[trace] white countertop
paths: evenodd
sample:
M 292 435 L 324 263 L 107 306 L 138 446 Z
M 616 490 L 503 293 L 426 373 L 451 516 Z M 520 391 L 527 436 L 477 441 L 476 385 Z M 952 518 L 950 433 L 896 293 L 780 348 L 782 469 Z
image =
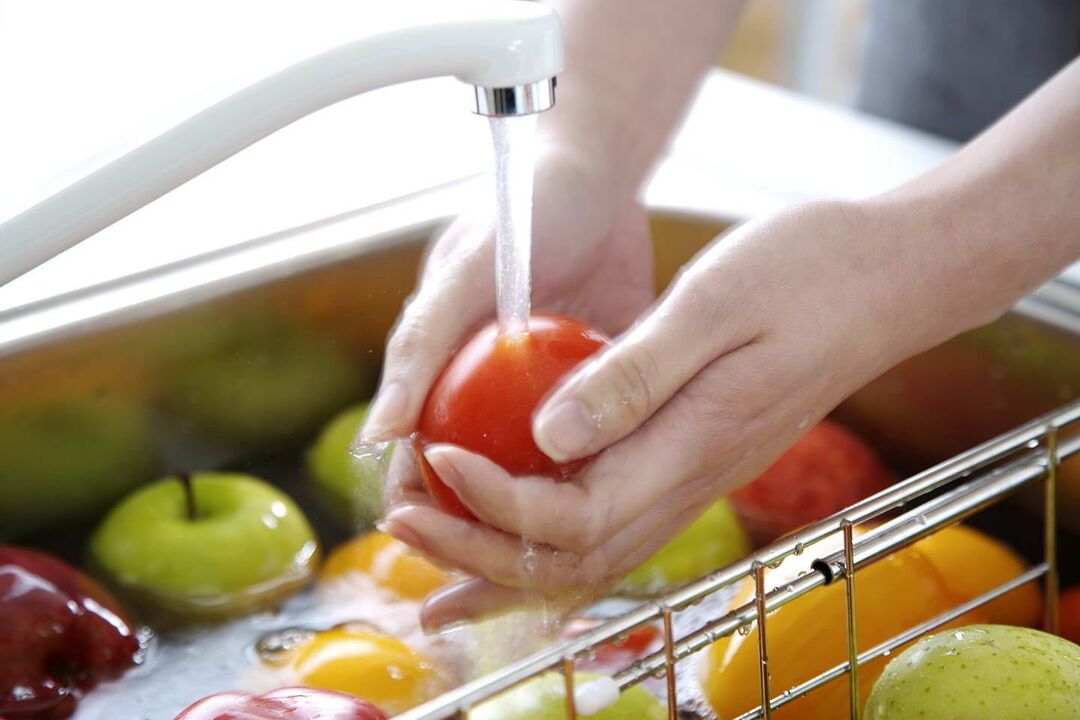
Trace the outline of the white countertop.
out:
M 0 290 L 0 310 L 361 208 L 486 171 L 489 155 L 486 121 L 468 112 L 468 89 L 451 80 L 431 80 L 378 91 L 331 107 L 280 131 Z M 7 216 L 103 156 L 100 150 L 138 137 L 148 125 L 199 92 L 206 77 L 219 75 L 238 51 L 222 27 L 245 22 L 244 3 L 194 3 L 218 9 L 216 26 L 209 33 L 197 11 L 166 19 L 129 0 L 104 0 L 100 3 L 0 2 L 0 93 L 7 109 L 0 117 L 0 219 Z M 953 149 L 945 141 L 718 70 L 711 72 L 645 194 L 650 204 L 738 220 L 800 201 L 826 197 L 851 198 L 880 192 L 935 165 Z M 112 8 L 137 14 L 126 27 L 150 28 L 137 34 L 111 32 Z M 66 21 L 58 26 L 52 18 L 60 4 Z M 109 37 L 109 51 L 102 51 L 101 37 Z

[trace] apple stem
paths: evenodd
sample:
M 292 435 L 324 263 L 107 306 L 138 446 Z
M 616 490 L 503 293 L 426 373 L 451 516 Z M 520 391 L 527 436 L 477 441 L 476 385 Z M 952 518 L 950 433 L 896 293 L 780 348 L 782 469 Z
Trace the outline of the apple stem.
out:
M 183 488 L 186 500 L 186 507 L 189 520 L 194 521 L 197 519 L 198 515 L 196 507 L 193 481 L 190 473 L 179 473 L 178 478 Z

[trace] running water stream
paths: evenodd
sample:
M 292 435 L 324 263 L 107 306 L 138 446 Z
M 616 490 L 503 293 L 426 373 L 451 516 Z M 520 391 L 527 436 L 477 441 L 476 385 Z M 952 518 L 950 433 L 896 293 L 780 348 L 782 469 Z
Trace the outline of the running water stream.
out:
M 501 333 L 518 334 L 525 332 L 531 304 L 531 265 L 533 178 L 537 115 L 512 117 L 491 117 L 490 122 L 494 148 L 494 162 L 496 230 L 496 292 L 497 312 Z

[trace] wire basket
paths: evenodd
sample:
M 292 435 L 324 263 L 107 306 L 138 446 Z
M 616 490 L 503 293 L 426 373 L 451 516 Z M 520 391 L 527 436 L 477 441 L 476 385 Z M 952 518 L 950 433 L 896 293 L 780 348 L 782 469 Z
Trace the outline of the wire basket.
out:
M 760 704 L 735 720 L 769 719 L 773 711 L 846 674 L 850 685 L 850 718 L 861 718 L 857 679 L 860 667 L 1021 586 L 1041 579 L 1044 585 L 1044 627 L 1057 633 L 1059 592 L 1056 538 L 1056 501 L 1058 469 L 1062 461 L 1080 452 L 1080 401 L 1074 402 L 901 482 L 795 534 L 779 540 L 752 555 L 615 618 L 582 635 L 511 664 L 398 716 L 398 720 L 445 720 L 467 717 L 470 708 L 523 682 L 553 670 L 561 673 L 565 683 L 566 718 L 576 720 L 574 666 L 594 649 L 648 623 L 662 623 L 664 647 L 616 673 L 612 679 L 623 690 L 652 677 L 666 677 L 668 718 L 679 717 L 676 665 L 721 638 L 757 623 Z M 1040 482 L 1043 489 L 1043 560 L 1014 578 L 859 653 L 855 609 L 858 602 L 857 571 Z M 767 647 L 768 613 L 817 589 L 840 581 L 845 586 L 847 660 L 791 688 L 771 688 Z M 701 618 L 686 632 L 676 632 L 675 616 L 748 578 L 755 583 L 754 600 L 714 617 Z M 811 572 L 767 591 L 764 570 L 832 536 L 841 535 L 844 549 L 814 559 Z M 855 537 L 856 527 L 898 513 Z

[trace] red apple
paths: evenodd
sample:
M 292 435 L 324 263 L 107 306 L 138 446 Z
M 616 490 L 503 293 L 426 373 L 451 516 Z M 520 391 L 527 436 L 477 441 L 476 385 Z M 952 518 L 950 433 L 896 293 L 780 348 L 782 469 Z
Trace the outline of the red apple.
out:
M 765 544 L 783 535 L 833 514 L 887 487 L 893 480 L 891 473 L 871 448 L 853 433 L 838 424 L 826 420 L 813 427 L 757 479 L 730 494 L 730 498 L 740 519 L 757 544 Z
M 216 694 L 200 700 L 180 713 L 174 720 L 387 720 L 387 715 L 369 702 L 341 692 L 300 687 L 280 689 L 260 696 L 231 692 Z
M 101 681 L 117 677 L 137 661 L 141 649 L 133 627 L 116 601 L 103 589 L 79 571 L 44 553 L 10 546 L 0 546 L 0 716 L 9 720 L 59 720 L 73 714 L 79 697 Z

